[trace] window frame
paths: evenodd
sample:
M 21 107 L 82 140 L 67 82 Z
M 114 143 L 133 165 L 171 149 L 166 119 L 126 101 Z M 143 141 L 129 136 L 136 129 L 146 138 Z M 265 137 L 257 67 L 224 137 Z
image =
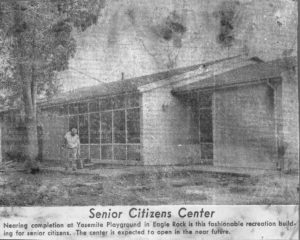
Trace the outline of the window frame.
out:
M 198 138 L 201 153 L 201 159 L 204 160 L 213 160 L 214 156 L 214 147 L 213 128 L 213 92 L 208 90 L 206 91 L 197 91 L 198 111 L 198 132 L 199 130 L 198 136 L 199 134 L 199 140 Z M 202 141 L 201 122 L 201 112 L 206 112 L 204 111 L 208 111 L 210 112 L 210 116 L 211 128 L 210 132 L 211 136 L 210 135 L 211 141 Z M 202 94 L 209 95 L 209 99 L 208 103 L 202 104 L 200 102 L 201 97 L 199 96 Z M 209 146 L 207 145 L 211 146 L 212 149 L 210 153 L 208 154 L 202 154 L 203 153 L 205 148 L 204 146 Z M 207 155 L 211 155 L 213 157 L 211 158 L 202 158 Z M 208 98 L 204 99 L 207 100 L 207 99 Z
M 142 157 L 141 150 L 141 100 L 141 94 L 136 91 L 132 91 L 134 92 L 129 92 L 107 96 L 91 98 L 83 100 L 72 101 L 60 104 L 57 104 L 57 108 L 64 105 L 67 106 L 67 114 L 64 114 L 64 116 L 68 116 L 68 125 L 70 128 L 70 118 L 77 118 L 77 129 L 80 136 L 79 123 L 79 116 L 87 116 L 88 126 L 88 143 L 81 143 L 81 145 L 87 146 L 89 150 L 88 153 L 88 159 L 91 155 L 91 146 L 99 146 L 100 152 L 100 157 L 94 160 L 99 161 L 137 161 L 141 161 Z M 138 122 L 139 128 L 139 141 L 134 143 L 128 141 L 128 118 L 127 120 L 128 110 L 132 109 L 138 109 L 138 118 L 140 118 L 135 121 Z M 124 143 L 116 143 L 114 139 L 115 138 L 114 125 L 114 113 L 117 111 L 124 111 L 125 119 L 125 129 L 124 131 L 125 135 L 125 139 Z M 102 114 L 106 112 L 111 112 L 111 132 L 112 138 L 110 143 L 102 143 L 102 126 L 101 122 Z M 99 115 L 99 143 L 91 143 L 91 115 L 96 113 L 100 114 Z M 114 159 L 114 145 L 124 145 L 126 150 L 126 160 L 118 160 Z M 102 146 L 107 146 L 112 145 L 112 155 L 111 159 L 102 159 L 102 154 L 101 150 Z M 139 149 L 138 153 L 139 155 L 139 160 L 129 159 L 128 158 L 129 153 L 128 152 L 129 146 L 133 146 L 132 149 Z M 105 109 L 101 108 L 101 101 L 105 100 L 110 102 L 111 107 Z M 123 99 L 123 107 L 121 108 L 114 103 L 114 99 L 119 99 L 117 98 Z M 87 103 L 87 112 L 81 113 L 80 112 L 79 106 Z M 90 109 L 91 104 L 95 104 L 98 108 L 91 110 Z M 70 111 L 72 107 L 75 107 L 75 111 Z

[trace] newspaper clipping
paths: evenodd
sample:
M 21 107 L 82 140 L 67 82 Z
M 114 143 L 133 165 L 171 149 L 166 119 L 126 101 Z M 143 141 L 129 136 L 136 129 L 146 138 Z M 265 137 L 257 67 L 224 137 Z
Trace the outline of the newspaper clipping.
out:
M 298 0 L 152 0 L 0 0 L 0 239 L 157 239 L 262 240 L 299 240 L 299 120 L 297 32 L 298 28 Z

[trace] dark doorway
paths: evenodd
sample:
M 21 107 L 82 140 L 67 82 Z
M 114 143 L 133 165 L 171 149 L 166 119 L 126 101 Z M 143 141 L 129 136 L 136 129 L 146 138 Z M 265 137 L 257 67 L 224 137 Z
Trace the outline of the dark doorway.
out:
M 201 159 L 202 159 L 206 162 L 212 164 L 213 156 L 213 132 L 212 111 L 212 92 L 204 91 L 206 92 L 199 92 L 198 95 L 199 118 L 199 139 L 201 151 Z

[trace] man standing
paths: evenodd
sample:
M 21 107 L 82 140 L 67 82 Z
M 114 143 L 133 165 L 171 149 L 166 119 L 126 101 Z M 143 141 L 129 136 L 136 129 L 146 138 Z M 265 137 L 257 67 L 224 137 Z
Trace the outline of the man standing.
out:
M 80 141 L 79 137 L 77 133 L 77 129 L 75 128 L 73 128 L 69 131 L 68 131 L 64 137 L 65 142 L 66 156 L 67 160 L 66 165 L 66 170 L 70 169 L 68 168 L 71 167 L 75 172 L 76 168 L 76 161 L 78 158 L 80 154 Z

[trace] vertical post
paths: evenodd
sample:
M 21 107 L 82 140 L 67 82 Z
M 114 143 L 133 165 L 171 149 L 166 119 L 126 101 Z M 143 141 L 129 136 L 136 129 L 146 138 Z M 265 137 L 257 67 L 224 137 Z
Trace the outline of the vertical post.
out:
M 124 101 L 125 111 L 124 109 L 125 117 L 125 152 L 126 162 L 128 159 L 127 152 L 128 148 L 127 135 L 128 135 L 127 130 L 127 107 L 128 109 L 127 102 L 127 96 L 129 99 L 128 95 L 123 95 L 125 96 L 124 99 L 125 103 Z
M 91 160 L 90 149 L 91 145 L 90 140 L 90 115 L 89 102 L 87 102 L 87 113 L 88 121 L 87 119 L 88 123 L 88 159 Z
M 202 155 L 201 148 L 201 138 L 200 123 L 201 125 L 200 120 L 200 94 L 198 90 L 197 93 L 197 116 L 198 114 L 197 118 L 198 117 L 197 121 L 198 125 L 198 136 L 199 146 L 200 160 L 202 156 L 200 155 Z
M 102 152 L 102 148 L 101 150 L 102 144 L 101 146 L 102 142 L 102 138 L 101 140 L 102 136 L 102 132 L 101 119 L 101 110 L 100 101 L 98 98 L 99 110 L 99 137 L 100 153 L 99 159 L 101 162 L 102 158 L 102 154 L 101 156 Z
M 213 154 L 212 159 L 212 165 L 214 165 L 215 153 L 215 144 L 216 128 L 215 130 L 216 126 L 216 101 L 215 97 L 216 99 L 215 89 L 213 89 L 212 96 L 211 114 L 212 128 L 212 149 L 213 147 L 212 154 Z
M 0 122 L 0 164 L 2 161 L 2 126 Z
M 281 167 L 282 163 L 280 161 L 278 154 L 278 146 L 279 148 L 278 139 L 278 127 L 277 110 L 277 87 L 275 88 L 274 86 L 273 91 L 273 96 L 274 112 L 274 122 L 275 138 L 275 149 L 276 153 L 275 154 L 277 161 L 277 170 L 281 170 Z
M 111 110 L 112 115 L 111 113 L 112 118 L 111 122 L 111 126 L 112 130 L 111 128 L 112 138 L 112 144 L 111 142 L 112 150 L 112 159 L 111 159 L 113 162 L 114 158 L 114 124 L 113 126 L 114 119 L 113 121 L 114 117 L 114 109 Z
M 275 152 L 276 160 L 276 166 L 277 170 L 281 170 L 283 166 L 283 159 L 279 156 L 278 152 L 279 146 L 278 137 L 278 110 L 277 101 L 278 103 L 277 96 L 278 98 L 277 89 L 277 85 L 271 83 L 269 78 L 267 81 L 267 85 L 273 92 L 273 99 L 271 99 L 274 105 L 274 113 L 273 111 L 274 119 L 274 124 L 275 142 L 275 146 L 276 154 Z
M 138 92 L 139 109 L 139 118 L 140 136 L 139 149 L 139 153 L 140 161 L 142 161 L 144 166 L 144 164 L 144 131 L 144 115 L 143 106 L 144 102 L 143 99 L 143 95 L 139 93 Z

